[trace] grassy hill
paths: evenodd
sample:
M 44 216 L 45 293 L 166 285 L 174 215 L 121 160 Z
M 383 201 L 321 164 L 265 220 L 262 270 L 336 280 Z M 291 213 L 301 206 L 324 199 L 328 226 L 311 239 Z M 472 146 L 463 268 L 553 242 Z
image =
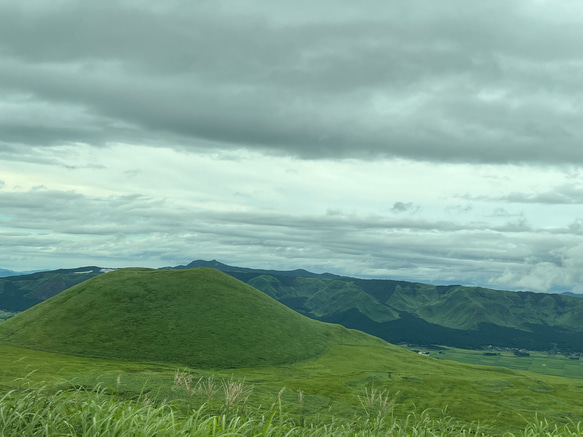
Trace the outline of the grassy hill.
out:
M 299 314 L 254 288 L 224 273 L 208 268 L 170 271 L 145 269 L 123 269 L 101 275 L 77 285 L 42 303 L 0 324 L 0 342 L 40 350 L 78 355 L 140 361 L 174 362 L 196 367 L 213 368 L 229 368 L 290 363 L 317 357 L 334 344 L 374 344 L 381 341 L 362 333 L 351 331 L 341 326 L 322 323 Z

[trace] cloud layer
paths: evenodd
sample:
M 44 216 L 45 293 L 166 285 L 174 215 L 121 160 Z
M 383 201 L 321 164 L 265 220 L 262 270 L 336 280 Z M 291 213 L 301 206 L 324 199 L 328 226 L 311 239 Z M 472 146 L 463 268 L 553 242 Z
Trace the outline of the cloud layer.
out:
M 204 257 L 257 267 L 304 268 L 363 276 L 380 276 L 542 291 L 578 290 L 583 261 L 582 177 L 583 100 L 581 3 L 572 1 L 497 0 L 481 4 L 459 0 L 408 2 L 347 1 L 298 2 L 152 1 L 106 0 L 97 2 L 0 0 L 0 241 L 7 250 L 0 257 L 0 267 L 24 270 L 82 264 L 162 266 Z
M 0 93 L 2 100 L 0 128 L 4 145 L 58 145 L 80 143 L 104 146 L 116 141 L 189 148 L 249 149 L 304 158 L 402 158 L 449 162 L 504 163 L 581 163 L 583 159 L 581 114 L 583 57 L 578 42 L 583 39 L 583 30 L 575 18 L 583 9 L 577 2 L 488 2 L 487 6 L 458 1 L 414 3 L 399 1 L 384 4 L 372 1 L 355 6 L 352 2 L 300 2 L 292 8 L 279 2 L 244 2 L 238 6 L 225 2 L 169 2 L 163 8 L 153 3 L 108 0 L 101 2 L 0 2 Z

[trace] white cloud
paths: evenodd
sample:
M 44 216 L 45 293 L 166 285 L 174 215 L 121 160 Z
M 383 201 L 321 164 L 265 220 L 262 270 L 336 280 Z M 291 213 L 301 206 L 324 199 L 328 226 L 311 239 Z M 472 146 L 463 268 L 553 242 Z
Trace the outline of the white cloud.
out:
M 193 258 L 215 258 L 227 263 L 276 268 L 302 268 L 361 276 L 372 275 L 424 281 L 446 281 L 504 288 L 545 290 L 568 287 L 575 279 L 575 243 L 583 245 L 583 232 L 573 219 L 561 224 L 555 213 L 538 204 L 529 204 L 530 210 L 517 216 L 506 213 L 491 214 L 495 202 L 490 199 L 461 204 L 459 192 L 473 186 L 476 193 L 486 194 L 492 189 L 514 192 L 538 174 L 538 170 L 458 165 L 434 165 L 402 161 L 385 161 L 366 164 L 358 161 L 306 161 L 247 152 L 215 153 L 190 153 L 120 144 L 103 150 L 82 146 L 42 150 L 61 164 L 57 165 L 29 162 L 8 162 L 0 169 L 6 180 L 1 195 L 0 239 L 7 250 L 0 259 L 4 266 L 23 270 L 45 267 L 67 267 L 78 263 L 117 267 L 128 265 L 161 266 L 183 264 Z M 397 214 L 385 205 L 398 205 L 408 214 Z M 498 208 L 509 207 L 506 199 Z
M 493 284 L 498 284 L 515 289 L 533 291 L 545 292 L 558 287 L 572 287 L 574 282 L 580 278 L 580 275 L 574 275 L 575 272 L 562 268 L 552 263 L 544 262 L 535 265 L 525 271 L 511 273 L 507 270 L 503 275 L 493 282 Z

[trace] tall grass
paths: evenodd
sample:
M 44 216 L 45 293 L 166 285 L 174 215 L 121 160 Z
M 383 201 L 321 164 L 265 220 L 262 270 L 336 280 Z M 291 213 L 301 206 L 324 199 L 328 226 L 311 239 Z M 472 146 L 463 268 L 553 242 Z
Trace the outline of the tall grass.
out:
M 370 402 L 363 406 L 363 416 L 350 420 L 332 419 L 326 423 L 314 424 L 305 424 L 283 411 L 281 399 L 284 388 L 279 393 L 270 409 L 243 414 L 239 411 L 218 413 L 211 411 L 205 403 L 199 408 L 186 411 L 166 402 L 149 399 L 143 396 L 134 400 L 119 400 L 101 388 L 95 390 L 75 389 L 71 390 L 31 389 L 24 388 L 7 391 L 0 395 L 0 436 L 62 437 L 75 436 L 93 437 L 102 436 L 201 436 L 225 437 L 230 436 L 308 437 L 437 436 L 485 436 L 492 435 L 488 428 L 460 423 L 452 418 L 433 419 L 428 413 L 412 414 L 403 419 L 395 419 L 386 415 L 378 420 L 378 408 L 390 403 L 385 393 L 368 389 L 363 395 L 363 402 Z M 503 434 L 508 437 L 563 436 L 583 436 L 583 427 L 580 423 L 567 426 L 557 426 L 542 419 L 528 424 L 522 430 Z
M 396 402 L 395 397 L 391 398 L 390 399 L 388 389 L 378 389 L 374 386 L 370 388 L 364 386 L 362 394 L 358 396 L 360 403 L 363 408 L 368 420 L 372 425 L 374 429 L 380 428 L 384 422 L 387 415 L 393 412 Z

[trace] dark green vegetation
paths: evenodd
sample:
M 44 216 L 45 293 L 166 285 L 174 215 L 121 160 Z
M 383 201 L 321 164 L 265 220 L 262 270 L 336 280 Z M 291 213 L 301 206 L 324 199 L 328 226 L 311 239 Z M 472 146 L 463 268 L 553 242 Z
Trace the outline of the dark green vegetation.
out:
M 368 280 L 330 275 L 305 274 L 301 271 L 284 272 L 244 269 L 211 262 L 214 266 L 259 289 L 293 309 L 314 319 L 335 323 L 371 334 L 393 343 L 440 344 L 464 348 L 477 348 L 492 345 L 533 350 L 558 350 L 583 352 L 583 299 L 564 295 L 527 292 L 514 292 L 456 285 L 441 286 L 390 280 Z M 203 265 L 206 262 L 196 261 L 188 266 Z
M 9 312 L 18 312 L 23 311 L 61 292 L 70 287 L 100 274 L 101 274 L 103 269 L 94 266 L 92 267 L 84 267 L 73 269 L 65 269 L 35 273 L 31 274 L 6 277 L 0 278 L 0 309 Z
M 175 362 L 198 367 L 217 368 L 282 364 L 313 358 L 321 354 L 333 344 L 378 344 L 380 340 L 357 331 L 351 331 L 339 325 L 324 324 L 301 315 L 246 284 L 214 269 L 202 268 L 174 271 L 143 269 L 124 269 L 101 275 L 77 285 L 42 303 L 0 324 L 0 342 L 34 349 L 87 356 L 144 361 Z

